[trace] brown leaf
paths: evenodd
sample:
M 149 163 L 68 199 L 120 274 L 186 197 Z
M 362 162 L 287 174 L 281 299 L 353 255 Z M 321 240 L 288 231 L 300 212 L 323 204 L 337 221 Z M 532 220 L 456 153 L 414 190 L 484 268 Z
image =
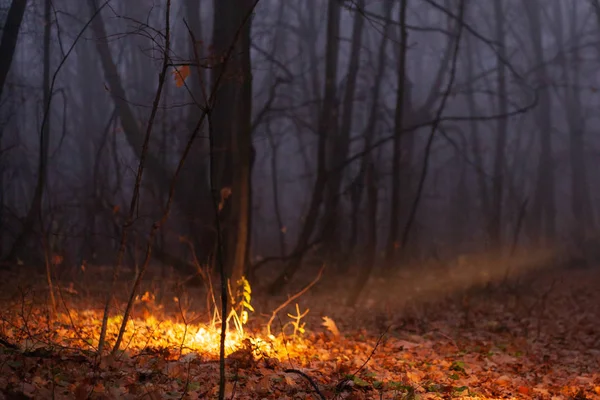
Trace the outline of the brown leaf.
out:
M 263 394 L 267 394 L 271 392 L 271 378 L 268 374 L 267 376 L 263 376 L 259 381 L 257 387 L 257 392 Z
M 496 379 L 496 384 L 500 385 L 501 386 L 507 386 L 511 383 L 511 379 L 510 377 L 506 375 L 503 375 Z
M 325 327 L 337 338 L 340 336 L 340 332 L 335 323 L 332 319 L 326 316 L 325 316 L 321 318 L 323 319 L 323 321 L 322 325 Z
M 526 386 L 519 386 L 518 389 L 519 394 L 530 395 L 530 389 Z
M 183 86 L 186 79 L 189 75 L 190 73 L 190 69 L 188 65 L 183 65 L 185 66 L 176 67 L 175 70 L 171 73 L 174 75 L 174 79 L 177 87 L 181 87 Z

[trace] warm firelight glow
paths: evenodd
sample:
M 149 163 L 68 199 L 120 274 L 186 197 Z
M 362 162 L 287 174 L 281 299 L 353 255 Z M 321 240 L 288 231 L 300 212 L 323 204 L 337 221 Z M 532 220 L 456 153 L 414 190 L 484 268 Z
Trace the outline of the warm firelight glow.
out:
M 174 319 L 164 318 L 163 306 L 155 303 L 155 295 L 149 291 L 135 298 L 137 313 L 128 319 L 120 350 L 130 355 L 159 352 L 173 359 L 192 353 L 200 357 L 208 359 L 218 358 L 220 353 L 221 329 L 221 317 L 215 310 L 211 320 L 201 324 L 193 315 L 187 316 L 183 313 Z M 96 353 L 98 349 L 103 316 L 102 310 L 85 309 L 81 310 L 71 309 L 61 312 L 50 320 L 43 308 L 32 307 L 27 314 L 16 315 L 13 323 L 0 320 L 0 332 L 5 332 L 5 336 L 15 343 L 23 343 L 27 350 L 50 346 L 60 346 Z M 304 329 L 304 324 L 300 320 L 306 315 L 291 316 L 293 328 L 292 337 L 279 338 L 269 334 L 270 321 L 267 325 L 267 339 L 261 338 L 260 332 L 249 332 L 245 325 L 248 319 L 248 313 L 254 311 L 251 303 L 251 291 L 250 284 L 244 277 L 238 281 L 235 293 L 230 286 L 231 300 L 233 306 L 226 321 L 228 327 L 225 342 L 225 352 L 226 356 L 240 350 L 244 353 L 259 356 L 277 357 L 285 352 L 288 356 L 295 346 L 304 347 L 300 336 Z M 123 314 L 108 317 L 104 349 L 107 353 L 113 348 L 123 321 Z M 179 298 L 174 298 L 175 303 L 179 303 Z
M 191 337 L 189 347 L 194 350 L 199 351 L 204 351 L 211 353 L 218 354 L 220 343 L 220 330 L 218 331 L 207 326 L 201 326 L 197 329 L 197 333 Z M 235 350 L 241 346 L 243 338 L 240 338 L 238 334 L 234 332 L 230 332 L 226 338 L 225 344 L 226 352 L 230 352 Z
M 219 357 L 221 328 L 219 324 L 186 324 L 169 320 L 160 320 L 153 316 L 149 316 L 145 318 L 133 318 L 128 321 L 122 349 L 132 353 L 140 352 L 146 349 L 168 349 L 182 355 L 193 353 L 210 357 Z M 59 316 L 57 320 L 60 327 L 56 332 L 66 341 L 77 340 L 72 333 L 79 331 L 86 333 L 80 337 L 86 345 L 92 350 L 97 347 L 101 324 L 102 313 L 86 310 L 79 313 L 71 311 L 70 316 L 65 314 Z M 250 335 L 230 327 L 228 331 L 225 343 L 225 350 L 227 355 L 250 344 L 253 349 L 271 353 L 277 346 L 277 340 L 272 340 L 268 343 L 256 335 Z M 107 339 L 109 347 L 113 344 L 122 320 L 122 315 L 109 317 Z M 75 326 L 74 331 L 67 332 L 65 331 L 72 322 Z
M 170 358 L 177 358 L 187 354 L 194 353 L 203 358 L 212 359 L 219 357 L 221 328 L 219 323 L 207 324 L 187 324 L 167 319 L 160 319 L 152 315 L 129 319 L 121 350 L 131 355 L 155 351 L 168 351 Z M 0 322 L 5 337 L 16 343 L 22 343 L 28 350 L 56 345 L 71 349 L 76 348 L 86 351 L 97 351 L 102 319 L 102 311 L 88 310 L 77 311 L 71 310 L 67 313 L 61 313 L 50 323 L 41 312 L 33 311 L 29 316 L 30 322 L 24 323 L 22 328 Z M 267 340 L 258 334 L 236 329 L 230 324 L 225 343 L 226 356 L 238 350 L 250 348 L 255 355 L 261 354 L 276 357 L 286 352 L 293 351 L 294 343 L 302 347 L 300 338 L 287 342 L 284 346 L 282 339 L 273 337 Z M 106 349 L 112 349 L 122 322 L 122 315 L 109 317 L 106 336 L 107 344 Z

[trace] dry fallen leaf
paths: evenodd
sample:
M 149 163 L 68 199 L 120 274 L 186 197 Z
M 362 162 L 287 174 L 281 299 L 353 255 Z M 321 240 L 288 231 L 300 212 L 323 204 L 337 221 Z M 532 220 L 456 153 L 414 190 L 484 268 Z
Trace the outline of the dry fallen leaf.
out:
M 272 376 L 268 375 L 267 376 L 263 376 L 259 381 L 256 389 L 257 389 L 258 394 L 259 393 L 267 394 L 271 392 L 271 377 Z
M 291 388 L 296 388 L 298 385 L 293 374 L 289 373 L 285 373 L 284 375 L 284 379 L 286 383 L 287 386 Z
M 328 329 L 336 338 L 340 336 L 340 332 L 337 327 L 336 323 L 330 318 L 326 316 L 322 317 L 323 321 L 322 325 Z
M 511 378 L 507 375 L 503 375 L 496 379 L 496 383 L 501 386 L 508 386 L 511 382 Z
M 386 399 L 401 391 L 406 398 L 468 398 L 474 393 L 485 393 L 493 398 L 595 398 L 600 396 L 599 378 L 596 367 L 598 353 L 592 353 L 587 347 L 597 333 L 600 293 L 593 284 L 600 275 L 599 271 L 594 274 L 562 279 L 566 283 L 557 289 L 565 292 L 549 294 L 547 301 L 555 316 L 571 323 L 560 326 L 532 315 L 523 323 L 520 308 L 508 308 L 505 297 L 473 296 L 470 304 L 478 306 L 471 326 L 456 330 L 460 297 L 431 306 L 434 312 L 430 315 L 417 315 L 410 318 L 432 319 L 429 332 L 414 328 L 412 320 L 406 315 L 406 328 L 391 330 L 382 339 L 375 327 L 360 323 L 349 324 L 357 317 L 311 303 L 310 294 L 302 300 L 322 315 L 335 315 L 335 321 L 345 324 L 344 340 L 327 339 L 341 335 L 332 317 L 323 317 L 322 324 L 330 333 L 324 335 L 316 332 L 312 320 L 307 322 L 307 334 L 293 340 L 281 334 L 284 345 L 264 340 L 259 350 L 267 352 L 264 358 L 254 359 L 251 351 L 265 332 L 249 327 L 245 336 L 227 335 L 227 398 L 245 399 L 256 398 L 317 398 L 306 379 L 296 374 L 284 373 L 291 363 L 316 383 L 328 399 L 336 396 L 325 388 L 335 388 L 338 380 L 349 374 L 356 374 L 357 378 L 347 385 L 350 390 L 345 398 L 379 398 L 379 392 L 365 392 L 366 388 L 377 389 Z M 46 310 L 27 305 L 27 330 L 17 329 L 23 319 L 21 303 L 13 310 L 5 306 L 0 323 L 0 388 L 13 387 L 11 395 L 25 394 L 33 398 L 52 398 L 51 387 L 76 399 L 93 398 L 103 399 L 145 397 L 151 399 L 182 399 L 209 399 L 218 385 L 220 327 L 177 321 L 177 314 L 158 318 L 159 292 L 145 286 L 139 290 L 138 302 L 124 339 L 126 345 L 116 358 L 102 357 L 98 368 L 95 348 L 102 320 L 102 310 L 76 309 L 84 301 L 83 290 L 70 304 L 71 312 L 59 314 L 49 322 Z M 107 329 L 107 349 L 114 343 L 122 317 L 116 313 L 110 317 Z M 591 311 L 573 318 L 577 308 L 570 293 L 575 290 L 581 295 L 576 299 Z M 539 339 L 532 341 L 523 335 L 523 328 L 532 325 L 539 328 Z M 185 307 L 184 294 L 162 296 L 168 303 L 176 295 L 175 306 Z M 240 346 L 249 337 L 258 339 L 250 346 Z M 148 310 L 149 318 L 136 317 L 141 309 Z M 97 266 L 90 264 L 87 275 L 95 274 Z M 507 326 L 511 334 L 496 329 L 497 325 Z M 587 285 L 587 290 L 573 289 L 574 285 Z M 278 346 L 274 353 L 269 352 L 270 346 Z M 60 285 L 60 293 L 66 293 L 67 289 Z M 103 273 L 110 277 L 108 265 Z M 245 378 L 238 381 L 233 373 Z M 499 321 L 491 325 L 485 321 Z
M 407 371 L 406 374 L 408 379 L 412 382 L 416 383 L 420 383 L 423 379 L 425 375 L 424 372 L 414 369 L 413 370 Z
M 530 395 L 530 391 L 528 387 L 526 386 L 519 386 L 518 391 L 520 394 L 529 395 Z

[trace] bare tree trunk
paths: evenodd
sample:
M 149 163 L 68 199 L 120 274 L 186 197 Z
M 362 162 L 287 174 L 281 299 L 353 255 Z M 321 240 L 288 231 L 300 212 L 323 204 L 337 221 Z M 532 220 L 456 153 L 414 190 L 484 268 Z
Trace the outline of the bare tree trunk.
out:
M 277 170 L 278 170 L 277 156 L 278 148 L 278 144 L 276 144 L 273 136 L 271 119 L 269 118 L 266 129 L 267 137 L 272 151 L 271 160 L 271 177 L 273 196 L 273 206 L 278 228 L 278 236 L 279 240 L 280 256 L 283 257 L 287 254 L 286 237 L 286 228 L 283 221 L 279 199 L 279 183 Z
M 451 204 L 449 208 L 449 224 L 452 228 L 450 233 L 449 242 L 455 252 L 462 252 L 461 245 L 464 243 L 465 239 L 469 239 L 467 234 L 470 230 L 469 224 L 471 219 L 472 201 L 467 180 L 467 166 L 463 155 L 468 153 L 468 147 L 467 140 L 461 133 L 456 137 L 460 138 L 460 147 L 456 146 L 454 164 L 451 169 L 452 176 L 458 176 L 456 187 L 454 194 L 451 198 Z
M 374 136 L 377 128 L 377 124 L 379 116 L 380 96 L 381 88 L 386 69 L 386 52 L 391 31 L 391 14 L 394 3 L 391 1 L 383 2 L 383 16 L 385 20 L 382 36 L 379 46 L 377 58 L 377 68 L 371 92 L 371 104 L 366 125 L 362 135 L 365 141 L 365 151 L 370 148 Z M 362 200 L 365 176 L 367 168 L 367 162 L 371 159 L 370 152 L 361 159 L 361 161 L 358 175 L 351 187 L 351 195 L 352 209 L 351 232 L 349 245 L 346 258 L 351 257 L 356 244 L 358 233 L 358 223 L 360 204 Z
M 537 175 L 537 179 L 532 210 L 532 219 L 534 240 L 537 241 L 542 234 L 545 240 L 552 240 L 555 236 L 555 209 L 554 168 L 552 160 L 552 142 L 551 101 L 548 90 L 546 87 L 540 95 L 537 118 L 540 129 L 540 154 Z M 536 60 L 544 60 L 544 53 L 542 39 L 542 30 L 540 12 L 542 5 L 538 0 L 523 0 L 528 17 L 534 53 Z M 543 62 L 538 69 L 538 74 L 541 85 L 546 85 L 549 80 L 546 66 Z
M 42 216 L 42 209 L 44 190 L 46 182 L 47 172 L 48 153 L 51 118 L 50 102 L 52 94 L 50 91 L 50 47 L 51 25 L 51 4 L 46 1 L 44 10 L 45 20 L 43 47 L 43 109 L 44 115 L 42 119 L 42 125 L 40 133 L 39 142 L 37 181 L 32 200 L 27 214 L 24 220 L 22 229 L 13 244 L 7 258 L 9 260 L 13 260 L 23 252 L 28 240 L 34 232 L 36 221 L 43 225 Z M 51 285 L 51 281 L 47 282 Z
M 416 217 L 423 193 L 424 184 L 427 178 L 429 167 L 429 162 L 431 155 L 431 151 L 434 141 L 436 132 L 441 122 L 447 101 L 452 91 L 456 74 L 461 37 L 464 25 L 464 16 L 467 0 L 459 0 L 459 13 L 457 21 L 457 33 L 453 38 L 455 41 L 453 46 L 450 39 L 447 46 L 451 48 L 450 67 L 447 86 L 444 90 L 431 125 L 431 129 L 425 145 L 425 152 L 415 197 L 412 201 L 409 211 L 407 220 L 402 233 L 400 248 L 403 249 L 407 246 L 409 236 Z M 434 183 L 434 191 L 436 185 Z
M 279 255 L 284 258 L 287 253 L 287 245 L 286 236 L 287 228 L 284 223 L 281 209 L 279 188 L 278 159 L 279 142 L 275 139 L 273 131 L 273 118 L 268 114 L 269 110 L 265 109 L 266 120 L 265 129 L 267 137 L 272 153 L 270 162 L 273 209 L 277 224 L 277 233 L 279 241 Z M 278 6 L 277 27 L 277 31 L 273 40 L 273 45 L 271 49 L 271 54 L 274 58 L 282 46 L 286 44 L 287 37 L 286 33 L 282 27 L 285 15 L 285 2 L 281 2 Z M 274 100 L 276 94 L 275 89 L 280 81 L 277 76 L 276 65 L 273 61 L 270 66 L 270 82 L 271 88 L 270 97 L 264 107 L 270 106 Z
M 93 139 L 80 142 L 79 152 L 81 165 L 92 173 L 90 173 L 91 178 L 86 183 L 86 191 L 85 226 L 79 254 L 79 262 L 87 261 L 91 261 L 96 251 L 97 238 L 95 237 L 98 211 L 97 206 L 99 194 L 98 185 L 99 158 L 102 154 L 100 149 L 104 146 L 99 145 L 95 135 Z M 93 49 L 86 48 L 77 53 L 77 71 L 76 75 L 81 89 L 79 93 L 82 99 L 88 99 L 92 102 L 91 106 L 82 107 L 79 113 L 81 125 L 97 126 L 99 122 L 95 117 L 99 103 L 95 101 L 99 96 L 94 96 L 95 92 L 89 83 L 93 76 L 99 72 L 96 66 L 92 59 L 93 53 Z M 106 142 L 106 136 L 114 118 L 112 114 L 104 132 L 104 137 L 101 142 Z
M 42 133 L 40 155 L 40 168 L 38 172 L 38 187 L 36 187 L 36 194 L 39 193 L 39 197 L 34 197 L 33 207 L 35 206 L 35 212 L 39 220 L 42 242 L 47 245 L 48 239 L 47 233 L 44 228 L 44 224 L 42 212 L 43 202 L 43 195 L 47 172 L 49 142 L 51 114 L 50 106 L 51 96 L 51 84 L 50 79 L 51 57 L 52 9 L 51 0 L 45 0 L 44 5 L 44 57 L 43 88 L 44 92 L 43 97 L 44 110 L 49 114 L 45 117 L 46 122 L 43 128 Z M 52 260 L 53 246 L 49 248 L 45 245 L 46 276 L 49 293 L 49 301 L 53 317 L 56 313 L 56 302 L 54 292 L 51 267 L 53 264 Z
M 395 135 L 393 144 L 392 178 L 390 200 L 390 227 L 385 252 L 385 263 L 387 268 L 391 268 L 395 260 L 396 251 L 399 247 L 400 214 L 401 206 L 400 202 L 401 176 L 401 159 L 402 155 L 401 142 L 401 137 L 404 126 L 405 91 L 406 75 L 406 60 L 408 33 L 406 25 L 408 0 L 402 0 L 400 8 L 400 50 L 397 75 L 397 84 L 395 116 Z
M 354 306 L 367 283 L 371 275 L 376 259 L 377 235 L 378 193 L 377 173 L 369 155 L 367 155 L 367 168 L 365 176 L 365 184 L 367 188 L 367 213 L 366 217 L 367 229 L 367 234 L 364 263 L 361 267 L 353 288 L 347 301 L 347 306 Z
M 481 215 L 484 221 L 488 219 L 490 214 L 490 203 L 488 190 L 487 177 L 483 160 L 481 144 L 480 145 L 478 123 L 474 117 L 478 116 L 475 97 L 475 87 L 474 83 L 475 79 L 474 67 L 475 61 L 473 45 L 471 35 L 467 35 L 465 39 L 466 43 L 468 59 L 466 68 L 467 72 L 467 79 L 469 83 L 469 91 L 466 96 L 469 114 L 472 118 L 469 122 L 469 130 L 471 146 L 471 153 L 478 169 L 476 172 L 479 195 L 481 204 L 480 207 Z
M 233 151 L 234 159 L 232 198 L 234 226 L 237 230 L 234 236 L 235 243 L 235 256 L 232 267 L 232 283 L 236 284 L 246 273 L 250 246 L 252 193 L 251 188 L 251 172 L 254 156 L 252 142 L 252 79 L 250 49 L 251 40 L 250 36 L 251 28 L 250 18 L 245 25 L 243 20 L 253 8 L 253 0 L 244 0 L 244 6 L 238 6 L 240 1 L 236 0 L 234 8 L 239 10 L 235 22 L 235 26 L 242 30 L 237 45 L 240 56 L 239 67 L 241 78 L 241 85 L 237 88 L 236 101 L 237 107 L 235 117 L 235 129 L 233 133 Z
M 494 0 L 495 39 L 498 44 L 497 67 L 498 107 L 498 113 L 502 116 L 498 119 L 496 133 L 495 150 L 493 166 L 491 209 L 488 232 L 491 245 L 498 248 L 502 247 L 502 227 L 504 187 L 505 150 L 507 138 L 508 120 L 505 116 L 508 112 L 507 93 L 506 70 L 505 62 L 506 58 L 506 45 L 505 37 L 506 33 L 505 22 L 505 17 L 502 0 Z
M 344 97 L 342 105 L 342 116 L 340 130 L 331 137 L 329 144 L 329 166 L 330 174 L 328 179 L 327 196 L 325 202 L 322 235 L 325 247 L 331 261 L 338 259 L 340 250 L 339 223 L 340 212 L 339 207 L 340 190 L 345 170 L 337 167 L 346 160 L 349 151 L 357 78 L 360 67 L 360 59 L 363 31 L 365 21 L 364 16 L 356 11 L 354 19 L 351 50 L 347 75 Z M 358 0 L 356 6 L 363 9 L 365 0 Z
M 212 69 L 213 90 L 217 90 L 214 106 L 213 117 L 214 130 L 217 134 L 214 143 L 217 174 L 215 185 L 221 192 L 231 191 L 231 198 L 225 201 L 221 213 L 224 241 L 225 268 L 234 285 L 243 276 L 246 268 L 246 259 L 251 230 L 249 229 L 251 196 L 250 189 L 250 174 L 252 153 L 251 134 L 251 118 L 252 92 L 250 62 L 250 20 L 244 25 L 244 19 L 253 7 L 253 0 L 214 0 L 213 46 L 216 57 L 223 57 L 235 39 L 237 31 L 241 30 L 232 59 L 228 62 L 226 71 L 221 62 Z M 213 87 L 218 80 L 220 84 L 218 88 Z
M 220 194 L 212 194 L 220 198 L 220 208 L 219 217 L 223 240 L 223 262 L 227 277 L 231 277 L 235 254 L 234 251 L 236 230 L 233 224 L 232 205 L 232 199 L 227 193 L 233 194 L 233 153 L 234 122 L 233 118 L 235 114 L 234 108 L 238 109 L 236 102 L 237 84 L 234 78 L 239 63 L 233 62 L 227 64 L 228 70 L 224 70 L 224 66 L 221 60 L 234 39 L 235 31 L 233 14 L 235 13 L 232 0 L 213 0 L 214 11 L 212 43 L 216 65 L 211 70 L 212 90 L 216 92 L 214 107 L 212 114 L 212 124 L 215 135 L 212 140 L 215 154 L 211 154 L 214 164 L 213 187 Z M 237 198 L 241 193 L 234 193 Z M 219 87 L 215 85 L 221 80 Z
M 336 95 L 339 40 L 340 6 L 336 0 L 330 0 L 328 4 L 326 62 L 325 70 L 324 95 L 323 103 L 319 118 L 318 132 L 317 165 L 317 173 L 312 192 L 308 211 L 293 253 L 295 255 L 286 266 L 284 270 L 270 286 L 268 290 L 271 294 L 279 293 L 300 267 L 303 252 L 308 245 L 318 220 L 319 214 L 319 209 L 322 204 L 327 181 L 327 153 L 328 137 L 335 128 L 337 117 Z
M 571 167 L 571 206 L 573 217 L 571 232 L 576 244 L 581 246 L 587 233 L 595 230 L 595 217 L 590 194 L 588 173 L 586 162 L 584 134 L 585 136 L 585 123 L 583 116 L 581 96 L 579 92 L 580 84 L 580 57 L 577 10 L 576 6 L 572 5 L 570 11 L 570 45 L 572 49 L 569 53 L 570 57 L 563 53 L 559 58 L 564 79 L 566 84 L 564 102 L 564 108 L 566 112 L 569 131 L 569 152 Z M 554 18 L 552 22 L 559 47 L 563 50 L 566 43 L 564 35 L 563 20 L 564 11 L 561 3 L 555 2 Z
M 3 28 L 2 37 L 0 43 L 0 99 L 2 95 L 3 90 L 10 68 L 17 43 L 20 28 L 27 4 L 27 0 L 13 0 L 9 9 L 4 27 Z
M 228 1 L 217 1 L 215 9 L 215 55 L 224 55 L 230 47 L 240 28 L 245 30 L 239 35 L 240 41 L 236 45 L 240 51 L 235 52 L 227 70 L 223 72 L 222 63 L 217 63 L 213 69 L 213 81 L 222 74 L 215 97 L 214 111 L 215 131 L 220 133 L 216 139 L 218 177 L 216 185 L 223 194 L 229 190 L 234 192 L 235 199 L 227 198 L 221 218 L 227 223 L 225 228 L 230 240 L 226 241 L 233 247 L 229 247 L 227 264 L 231 274 L 236 255 L 243 247 L 243 253 L 247 254 L 249 235 L 249 209 L 249 194 L 250 188 L 249 171 L 237 171 L 235 186 L 233 171 L 233 152 L 239 150 L 237 161 L 239 166 L 250 165 L 252 161 L 252 148 L 248 148 L 250 131 L 249 114 L 251 105 L 248 101 L 249 81 L 249 58 L 245 55 L 250 42 L 243 37 L 249 35 L 249 27 L 240 27 L 252 4 L 247 7 L 233 7 Z M 128 102 L 127 97 L 108 46 L 105 40 L 97 39 L 96 44 L 106 79 L 110 87 L 110 92 L 117 108 L 125 136 L 136 156 L 140 157 L 144 136 Z M 206 191 L 206 163 L 201 161 L 198 168 L 186 166 L 177 185 L 174 200 L 181 209 L 189 210 L 189 198 L 187 188 L 202 189 L 192 193 L 200 193 L 192 199 L 211 200 Z M 169 187 L 171 173 L 156 154 L 149 152 L 145 155 L 149 175 L 162 187 Z M 107 37 L 101 19 L 97 18 L 92 23 L 92 28 L 99 38 Z M 202 243 L 205 249 L 214 249 L 215 237 L 214 232 Z M 203 223 L 215 222 L 209 213 L 210 208 L 206 207 L 202 215 L 208 215 Z M 238 244 L 235 239 L 240 232 L 246 238 Z M 239 136 L 234 146 L 233 135 L 239 131 Z M 244 80 L 241 84 L 234 78 L 243 75 Z M 240 227 L 236 226 L 237 220 L 246 226 Z M 241 103 L 233 107 L 237 98 Z M 199 153 L 196 147 L 192 152 Z
M 339 267 L 346 267 L 349 261 L 355 254 L 355 248 L 358 240 L 359 218 L 360 208 L 362 201 L 363 194 L 364 176 L 363 162 L 361 160 L 361 166 L 356 176 L 353 180 L 348 189 L 351 205 L 350 235 L 348 241 L 348 247 L 344 260 L 340 263 Z

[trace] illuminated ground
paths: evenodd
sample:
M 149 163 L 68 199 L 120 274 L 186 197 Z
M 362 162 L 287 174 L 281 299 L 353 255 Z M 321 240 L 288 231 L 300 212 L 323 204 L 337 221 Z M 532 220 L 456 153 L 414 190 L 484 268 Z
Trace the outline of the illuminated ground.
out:
M 388 314 L 363 309 L 353 311 L 338 307 L 316 294 L 301 298 L 301 310 L 310 307 L 311 318 L 307 318 L 306 333 L 295 339 L 278 334 L 275 343 L 266 340 L 263 317 L 255 316 L 254 328 L 248 328 L 246 340 L 232 335 L 228 344 L 227 375 L 227 399 L 319 399 L 323 398 L 384 399 L 476 398 L 485 399 L 517 398 L 532 399 L 600 399 L 600 275 L 596 270 L 556 272 L 542 281 L 512 290 L 501 290 L 411 307 L 403 311 L 388 308 Z M 115 357 L 105 356 L 96 365 L 94 356 L 102 317 L 98 311 L 77 310 L 75 300 L 64 301 L 69 310 L 50 322 L 32 297 L 24 294 L 21 299 L 12 298 L 2 310 L 0 330 L 0 387 L 5 398 L 148 399 L 194 399 L 215 398 L 218 379 L 218 331 L 210 326 L 182 322 L 182 316 L 165 317 L 163 312 L 141 304 L 124 340 L 126 350 Z M 318 323 L 323 315 L 329 315 L 339 328 L 340 337 Z M 115 342 L 119 316 L 110 319 L 108 340 Z M 311 383 L 317 384 L 319 394 L 312 388 Z M 290 321 L 284 312 L 280 318 Z M 294 306 L 285 312 L 295 313 Z

